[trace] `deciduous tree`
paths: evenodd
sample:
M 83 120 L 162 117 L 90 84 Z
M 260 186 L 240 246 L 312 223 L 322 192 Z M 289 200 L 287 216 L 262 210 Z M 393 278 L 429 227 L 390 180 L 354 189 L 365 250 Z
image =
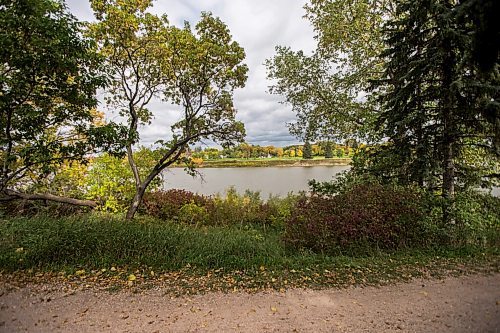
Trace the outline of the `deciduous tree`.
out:
M 88 154 L 103 148 L 116 152 L 120 150 L 120 129 L 113 124 L 98 126 L 95 122 L 96 90 L 106 84 L 101 69 L 102 61 L 93 50 L 93 41 L 82 37 L 80 24 L 66 9 L 63 2 L 55 0 L 5 0 L 0 6 L 0 100 L 0 161 L 1 165 L 0 192 L 5 200 L 16 198 L 51 200 L 79 205 L 95 206 L 94 202 L 60 197 L 50 194 L 27 193 L 40 179 L 47 177 L 63 163 L 70 161 L 84 162 Z
M 114 89 L 110 91 L 112 102 L 123 107 L 123 114 L 127 116 L 129 124 L 128 153 L 131 168 L 136 170 L 132 152 L 134 144 L 139 140 L 138 125 L 140 121 L 147 122 L 152 118 L 146 106 L 154 96 L 159 96 L 165 101 L 179 106 L 183 116 L 171 128 L 171 137 L 157 142 L 161 154 L 156 164 L 145 177 L 141 177 L 138 170 L 134 171 L 136 182 L 136 193 L 127 212 L 127 219 L 133 218 L 150 183 L 166 168 L 180 159 L 188 146 L 199 142 L 204 139 L 209 139 L 222 144 L 243 140 L 244 132 L 243 124 L 235 120 L 236 111 L 232 98 L 234 89 L 245 86 L 247 66 L 241 63 L 245 57 L 244 50 L 233 40 L 226 25 L 219 19 L 214 17 L 209 13 L 203 13 L 194 30 L 187 24 L 182 28 L 170 26 L 165 17 L 159 18 L 147 12 L 152 1 L 134 0 L 111 1 L 93 0 L 92 5 L 99 21 L 90 29 L 99 41 L 102 53 L 107 57 L 111 69 Z
M 312 0 L 305 7 L 307 17 L 313 25 L 318 43 L 317 49 L 310 56 L 301 51 L 293 51 L 288 47 L 280 46 L 276 47 L 276 55 L 266 61 L 269 79 L 273 81 L 269 92 L 284 96 L 284 103 L 290 104 L 296 115 L 296 121 L 289 125 L 290 132 L 301 139 L 326 139 L 339 141 L 354 137 L 369 137 L 373 132 L 373 122 L 377 108 L 376 102 L 368 92 L 370 80 L 378 78 L 382 72 L 383 60 L 378 56 L 383 47 L 382 23 L 391 17 L 393 12 L 391 0 Z

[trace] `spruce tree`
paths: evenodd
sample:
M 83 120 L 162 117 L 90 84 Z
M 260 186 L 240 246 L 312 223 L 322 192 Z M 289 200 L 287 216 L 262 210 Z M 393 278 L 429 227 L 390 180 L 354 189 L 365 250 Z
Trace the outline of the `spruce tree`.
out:
M 312 159 L 312 147 L 309 141 L 306 141 L 303 147 L 303 159 Z
M 327 142 L 325 148 L 325 158 L 333 158 L 333 149 L 332 144 L 331 142 Z
M 416 183 L 433 189 L 440 187 L 442 196 L 452 203 L 458 178 L 466 178 L 470 168 L 457 164 L 466 146 L 484 147 L 489 153 L 494 151 L 492 145 L 495 129 L 491 122 L 485 121 L 487 108 L 494 108 L 498 118 L 498 75 L 480 76 L 472 60 L 471 21 L 457 2 L 446 0 L 416 0 L 399 2 L 397 7 L 398 15 L 386 25 L 387 48 L 383 55 L 386 59 L 384 78 L 376 83 L 376 90 L 381 93 L 382 110 L 378 119 L 378 124 L 389 141 L 375 156 L 375 160 L 390 162 L 382 169 L 385 176 L 395 178 L 404 183 Z M 449 215 L 452 204 L 445 209 L 445 220 L 450 221 Z M 495 66 L 498 70 L 498 60 Z

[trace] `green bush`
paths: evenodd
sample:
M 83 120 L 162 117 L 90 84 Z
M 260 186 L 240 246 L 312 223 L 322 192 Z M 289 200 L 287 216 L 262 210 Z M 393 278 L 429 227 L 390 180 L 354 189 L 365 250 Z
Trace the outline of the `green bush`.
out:
M 246 191 L 243 195 L 239 195 L 234 188 L 229 188 L 226 193 L 226 196 L 215 195 L 207 208 L 208 208 L 209 217 L 208 218 L 207 224 L 214 225 L 237 225 L 256 224 L 265 225 L 269 224 L 269 210 L 267 205 L 263 203 L 259 192 Z
M 500 198 L 485 193 L 481 193 L 477 191 L 471 190 L 457 193 L 455 204 L 456 209 L 455 214 L 456 221 L 455 225 L 457 236 L 457 241 L 469 245 L 496 246 L 500 246 Z
M 205 223 L 207 221 L 208 215 L 206 208 L 198 205 L 192 202 L 182 206 L 179 210 L 177 215 L 178 221 L 185 224 L 198 225 Z
M 267 200 L 266 204 L 270 212 L 268 218 L 269 224 L 279 229 L 284 229 L 284 226 L 291 216 L 292 210 L 299 199 L 300 198 L 305 196 L 306 194 L 294 195 L 290 192 L 287 196 L 282 198 L 277 196 L 272 196 Z
M 135 193 L 135 182 L 133 174 L 126 158 L 119 158 L 106 154 L 94 158 L 85 177 L 85 187 L 86 185 L 85 197 L 96 201 L 99 205 L 98 209 L 107 212 L 111 212 L 115 213 L 126 209 L 130 203 Z M 140 174 L 143 179 L 155 165 L 157 160 L 156 152 L 143 147 L 134 153 L 134 157 Z M 162 182 L 161 177 L 156 177 L 149 186 L 148 191 L 153 191 L 159 189 Z

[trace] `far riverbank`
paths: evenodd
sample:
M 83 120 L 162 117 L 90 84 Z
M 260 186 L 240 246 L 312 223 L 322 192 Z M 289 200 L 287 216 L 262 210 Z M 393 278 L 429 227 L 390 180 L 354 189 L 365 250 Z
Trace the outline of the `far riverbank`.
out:
M 308 160 L 300 158 L 269 158 L 247 159 L 238 159 L 224 158 L 226 159 L 211 160 L 207 160 L 198 165 L 199 168 L 227 168 L 250 167 L 296 167 L 319 166 L 346 166 L 350 164 L 351 160 L 350 158 L 333 158 L 329 159 L 321 158 L 317 158 Z M 176 167 L 186 167 L 183 165 L 179 165 Z

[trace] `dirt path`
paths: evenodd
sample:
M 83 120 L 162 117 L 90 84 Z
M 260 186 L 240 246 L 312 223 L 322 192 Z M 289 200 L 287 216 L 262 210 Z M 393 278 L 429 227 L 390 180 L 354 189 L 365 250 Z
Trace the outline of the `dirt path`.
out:
M 54 287 L 25 288 L 8 292 L 5 285 L 0 284 L 0 332 L 226 332 L 500 332 L 500 274 L 488 276 L 469 276 L 439 280 L 417 280 L 410 283 L 390 286 L 317 291 L 305 290 L 251 294 L 242 293 L 228 294 L 215 293 L 191 297 L 173 298 L 164 295 L 163 290 L 152 290 L 139 294 L 123 291 L 115 293 L 88 291 L 80 291 L 69 295 L 59 291 L 50 291 Z

